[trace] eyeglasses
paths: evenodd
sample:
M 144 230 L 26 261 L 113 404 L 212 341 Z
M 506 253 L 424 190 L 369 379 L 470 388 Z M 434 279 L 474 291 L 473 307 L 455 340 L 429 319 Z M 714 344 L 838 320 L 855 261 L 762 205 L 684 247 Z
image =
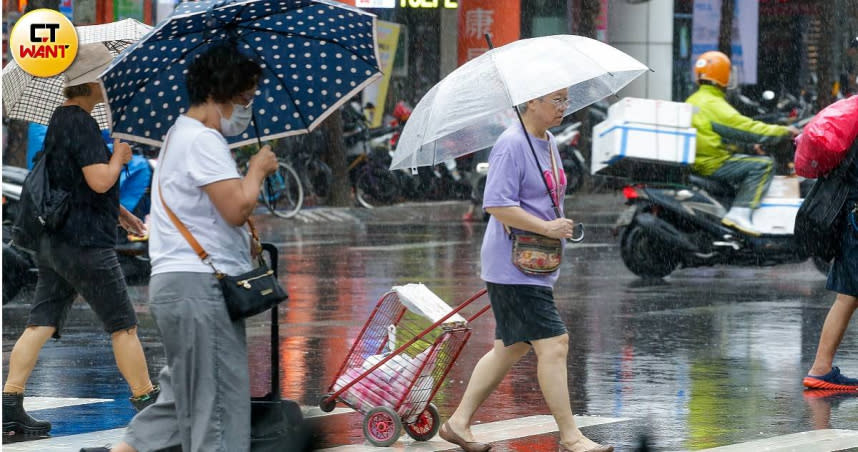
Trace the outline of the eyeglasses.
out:
M 543 98 L 541 98 L 542 101 L 551 103 L 556 108 L 562 108 L 564 109 L 568 107 L 571 103 L 569 99 L 562 99 L 558 98 L 547 100 Z

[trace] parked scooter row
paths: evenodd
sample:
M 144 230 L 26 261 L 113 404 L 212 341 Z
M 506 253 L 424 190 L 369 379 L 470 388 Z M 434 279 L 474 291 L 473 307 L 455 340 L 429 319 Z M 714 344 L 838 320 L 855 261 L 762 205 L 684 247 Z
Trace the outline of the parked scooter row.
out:
M 756 101 L 741 93 L 736 93 L 730 97 L 735 108 L 743 114 L 763 122 L 786 125 L 809 120 L 815 114 L 816 94 L 812 90 L 804 89 L 797 95 L 784 91 L 780 96 L 770 89 L 762 92 L 760 101 Z

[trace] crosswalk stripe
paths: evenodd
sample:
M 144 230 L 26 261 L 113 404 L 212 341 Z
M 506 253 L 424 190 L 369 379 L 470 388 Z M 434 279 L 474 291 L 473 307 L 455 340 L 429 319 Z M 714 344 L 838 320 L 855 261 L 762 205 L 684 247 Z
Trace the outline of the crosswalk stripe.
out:
M 324 412 L 318 407 L 310 407 L 302 406 L 302 412 L 305 419 L 336 415 L 354 413 L 355 411 L 351 409 L 347 408 L 336 408 L 330 412 Z
M 393 251 L 409 249 L 431 248 L 455 245 L 472 243 L 468 241 L 426 241 L 428 242 L 410 243 L 389 245 L 369 246 L 359 246 L 351 247 L 352 250 L 369 251 Z
M 66 398 L 44 397 L 28 397 L 30 396 L 24 398 L 24 407 L 27 412 L 49 409 L 96 403 L 112 402 L 115 399 L 81 398 Z
M 823 429 L 785 435 L 726 446 L 703 450 L 709 452 L 736 452 L 759 451 L 775 452 L 780 451 L 785 452 L 790 451 L 813 452 L 827 452 L 858 448 L 858 430 Z
M 557 426 L 553 417 L 548 415 L 536 415 L 526 417 L 475 425 L 471 429 L 477 441 L 484 442 L 495 442 L 556 432 Z M 433 440 L 422 442 L 416 442 L 404 434 L 392 448 L 425 451 L 436 451 L 447 450 L 456 447 L 436 436 Z M 574 416 L 577 426 L 582 427 L 626 421 L 630 419 L 593 416 Z M 321 450 L 320 452 L 339 452 L 385 450 L 391 449 L 376 447 L 366 444 L 335 447 Z
M 337 210 L 327 210 L 320 213 L 333 222 L 339 222 L 356 221 L 357 219 L 349 214 L 345 212 Z
M 305 223 L 314 222 L 319 222 L 323 220 L 315 213 L 310 211 L 300 211 L 295 217 Z
M 302 210 L 294 217 L 304 223 L 331 222 L 336 222 L 340 223 L 349 222 L 355 223 L 359 222 L 358 218 L 351 214 L 340 209 L 326 209 L 322 208 L 318 209 Z
M 828 452 L 858 449 L 858 430 L 827 429 L 789 434 L 709 449 L 705 452 L 742 452 L 759 450 L 774 451 Z M 475 425 L 471 428 L 477 440 L 484 442 L 498 442 L 553 433 L 558 430 L 553 417 L 546 415 L 535 415 Z M 76 450 L 82 447 L 91 447 L 115 444 L 121 440 L 126 428 L 118 428 L 80 434 L 63 436 L 3 445 L 1 450 L 9 452 L 30 452 L 50 450 Z M 114 399 L 33 397 L 24 399 L 27 411 L 33 411 L 109 402 Z M 437 437 L 425 442 L 417 442 L 404 434 L 393 447 L 399 449 L 426 451 L 448 450 L 454 447 Z M 575 416 L 576 424 L 580 427 L 592 426 L 627 421 L 631 419 L 594 416 Z M 314 406 L 303 406 L 302 410 L 306 419 L 346 414 L 357 413 L 349 408 L 338 408 L 327 414 Z M 366 443 L 322 449 L 326 452 L 339 452 L 389 450 L 389 448 L 379 448 Z

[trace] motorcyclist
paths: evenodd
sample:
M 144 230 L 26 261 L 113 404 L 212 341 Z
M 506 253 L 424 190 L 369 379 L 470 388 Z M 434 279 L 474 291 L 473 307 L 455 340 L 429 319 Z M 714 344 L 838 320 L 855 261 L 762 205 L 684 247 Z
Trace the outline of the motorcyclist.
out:
M 685 101 L 697 107 L 692 119 L 692 126 L 697 129 L 696 156 L 693 167 L 695 172 L 738 188 L 736 196 L 730 209 L 721 223 L 752 235 L 759 235 L 752 222 L 752 212 L 758 207 L 772 180 L 773 158 L 762 155 L 761 145 L 773 145 L 800 133 L 795 127 L 766 124 L 742 115 L 726 101 L 726 90 L 730 80 L 731 60 L 722 52 L 710 51 L 701 55 L 695 63 L 694 71 L 699 89 Z

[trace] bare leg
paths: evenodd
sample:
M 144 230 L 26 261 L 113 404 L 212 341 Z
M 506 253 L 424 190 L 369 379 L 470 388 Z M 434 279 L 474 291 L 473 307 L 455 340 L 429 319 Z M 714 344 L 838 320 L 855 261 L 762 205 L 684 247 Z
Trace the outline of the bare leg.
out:
M 123 330 L 112 333 L 111 337 L 115 359 L 120 372 L 131 388 L 132 396 L 137 397 L 148 393 L 153 390 L 153 386 L 149 376 L 148 369 L 143 350 L 137 334 L 137 327 L 126 330 Z
M 831 371 L 834 356 L 841 342 L 852 315 L 858 307 L 858 297 L 855 297 L 843 294 L 838 294 L 826 318 L 820 336 L 819 343 L 815 360 L 808 374 L 818 376 L 823 375 Z
M 13 393 L 23 393 L 30 375 L 36 364 L 40 350 L 55 331 L 55 327 L 41 326 L 31 326 L 26 328 L 14 346 L 10 356 L 9 367 L 9 372 L 2 392 Z
M 501 340 L 495 340 L 493 348 L 481 358 L 475 367 L 463 396 L 456 410 L 447 421 L 449 427 L 466 441 L 474 441 L 470 428 L 471 420 L 476 411 L 503 379 L 513 365 L 531 349 L 527 343 L 517 343 L 505 348 Z
M 585 437 L 576 426 L 571 408 L 569 397 L 567 373 L 568 333 L 551 338 L 533 341 L 533 347 L 538 359 L 537 369 L 539 384 L 546 402 L 558 426 L 560 434 L 560 441 L 568 450 L 588 450 L 599 445 Z

